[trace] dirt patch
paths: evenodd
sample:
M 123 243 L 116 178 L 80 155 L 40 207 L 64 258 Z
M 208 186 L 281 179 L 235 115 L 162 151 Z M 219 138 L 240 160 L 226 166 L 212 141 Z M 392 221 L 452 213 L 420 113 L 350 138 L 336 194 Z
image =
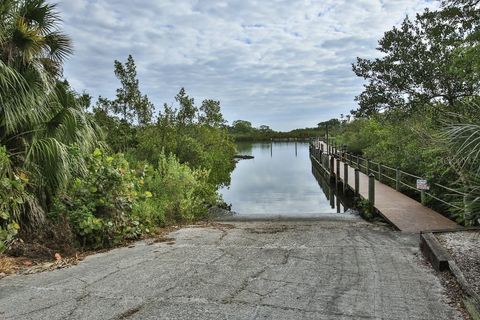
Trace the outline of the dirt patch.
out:
M 47 246 L 36 241 L 28 242 L 17 240 L 7 254 L 0 254 L 0 279 L 12 274 L 31 274 L 69 267 L 77 264 L 89 255 L 106 252 L 121 247 L 134 247 L 133 243 L 141 239 L 126 241 L 116 246 L 112 247 L 93 250 L 94 249 L 78 249 L 78 251 L 68 250 L 61 250 L 56 251 L 51 244 Z M 171 245 L 175 243 L 175 239 L 167 236 L 168 234 L 183 227 L 179 225 L 156 229 L 154 234 L 143 239 L 149 244 L 165 242 L 164 243 Z
M 31 274 L 36 273 L 69 267 L 77 264 L 84 259 L 86 255 L 77 255 L 70 257 L 63 258 L 58 253 L 56 257 L 52 257 L 49 261 L 44 258 L 41 260 L 31 260 L 26 257 L 12 257 L 4 255 L 0 255 L 0 279 L 8 275 L 17 273 L 22 274 Z
M 465 320 L 469 320 L 471 319 L 470 315 L 467 310 L 465 304 L 464 305 L 465 294 L 453 275 L 448 271 L 443 272 L 436 272 L 442 284 L 446 290 L 447 299 L 447 303 L 452 307 L 459 311 Z
M 437 276 L 441 283 L 444 289 L 445 297 L 445 302 L 453 308 L 457 310 L 461 315 L 463 320 L 472 320 L 467 310 L 465 305 L 464 300 L 466 296 L 462 288 L 454 276 L 450 271 L 435 271 L 431 266 L 430 262 L 421 254 L 416 255 L 418 259 L 418 263 L 422 265 L 431 270 Z
M 193 227 L 202 228 L 208 227 L 217 229 L 224 230 L 234 229 L 236 227 L 232 224 L 221 223 L 215 222 L 208 221 L 204 222 L 200 222 L 194 225 L 193 226 Z
M 258 234 L 274 234 L 284 232 L 290 228 L 285 225 L 283 225 L 276 227 L 256 228 L 246 228 L 246 229 L 249 233 Z
M 476 230 L 474 231 L 465 231 L 442 233 L 435 234 L 440 243 L 446 248 L 462 272 L 470 287 L 477 295 L 480 295 L 480 230 Z

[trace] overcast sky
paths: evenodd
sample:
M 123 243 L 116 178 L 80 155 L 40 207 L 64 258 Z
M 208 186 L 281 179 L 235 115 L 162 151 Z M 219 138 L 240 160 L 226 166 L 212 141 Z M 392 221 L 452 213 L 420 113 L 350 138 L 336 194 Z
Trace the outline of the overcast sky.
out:
M 129 53 L 133 55 L 137 65 L 141 88 L 159 108 L 165 103 L 174 104 L 174 97 L 181 87 L 185 87 L 189 95 L 194 97 L 198 104 L 205 98 L 220 100 L 225 117 L 230 122 L 239 119 L 250 120 L 255 126 L 266 124 L 277 130 L 284 130 L 315 125 L 319 122 L 347 113 L 355 107 L 354 97 L 361 92 L 363 81 L 357 78 L 350 69 L 357 56 L 374 58 L 378 39 L 394 25 L 398 25 L 407 14 L 412 15 L 437 4 L 423 0 L 225 0 L 58 0 L 64 23 L 64 29 L 74 40 L 75 54 L 65 63 L 65 76 L 77 91 L 85 90 L 96 98 L 100 95 L 112 98 L 119 83 L 112 72 L 114 59 L 125 61 Z

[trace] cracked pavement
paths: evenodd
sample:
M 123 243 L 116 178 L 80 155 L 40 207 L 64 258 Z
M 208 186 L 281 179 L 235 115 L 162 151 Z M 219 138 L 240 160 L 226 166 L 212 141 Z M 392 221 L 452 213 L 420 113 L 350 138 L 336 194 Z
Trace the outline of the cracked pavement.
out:
M 320 221 L 233 222 L 234 228 L 225 228 L 220 225 L 209 227 L 194 226 L 181 229 L 170 234 L 175 240 L 175 244 L 138 242 L 133 248 L 125 247 L 90 256 L 77 266 L 38 274 L 10 276 L 0 280 L 0 319 L 290 319 L 461 319 L 460 315 L 447 304 L 444 290 L 432 269 L 424 264 L 418 249 L 418 235 L 401 233 L 362 221 L 345 221 L 326 220 Z

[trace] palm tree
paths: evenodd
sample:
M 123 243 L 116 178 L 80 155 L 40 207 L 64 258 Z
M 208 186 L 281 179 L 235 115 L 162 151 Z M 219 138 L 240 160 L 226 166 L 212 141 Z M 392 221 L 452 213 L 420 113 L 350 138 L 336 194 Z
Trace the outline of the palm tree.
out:
M 4 0 L 0 6 L 0 21 L 2 27 L 0 49 L 0 58 L 8 65 L 13 66 L 26 75 L 36 70 L 36 76 L 57 76 L 61 75 L 63 61 L 72 53 L 71 41 L 69 37 L 59 31 L 58 26 L 60 19 L 58 14 L 55 10 L 55 5 L 46 3 L 45 0 Z
M 467 225 L 480 224 L 480 119 L 470 119 L 458 115 L 454 115 L 457 121 L 447 124 L 444 133 L 444 137 L 451 152 L 451 165 L 458 174 L 461 186 L 458 190 L 464 194 L 462 201 L 465 210 L 458 215 L 463 219 Z M 480 104 L 473 101 L 468 103 L 469 109 L 476 110 L 480 110 Z
M 63 187 L 72 175 L 80 174 L 85 170 L 83 155 L 93 149 L 99 133 L 90 117 L 80 105 L 74 92 L 69 88 L 68 83 L 60 81 L 63 62 L 72 52 L 71 40 L 58 29 L 60 19 L 54 5 L 48 4 L 43 0 L 3 0 L 0 4 L 0 147 L 4 146 L 12 169 L 0 171 L 0 175 L 28 175 L 30 192 L 36 195 L 39 207 L 47 209 L 50 198 L 59 188 Z M 26 218 L 24 219 L 27 224 L 34 220 L 40 220 L 38 216 L 41 211 L 25 208 Z M 28 216 L 28 213 L 35 213 L 36 217 Z

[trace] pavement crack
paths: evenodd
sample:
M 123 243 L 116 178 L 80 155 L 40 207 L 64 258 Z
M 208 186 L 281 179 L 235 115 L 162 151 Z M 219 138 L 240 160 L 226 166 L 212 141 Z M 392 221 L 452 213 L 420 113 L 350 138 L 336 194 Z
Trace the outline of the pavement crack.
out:
M 134 315 L 140 311 L 143 306 L 143 304 L 129 309 L 122 313 L 114 319 L 117 320 L 128 319 L 132 317 Z
M 239 287 L 228 297 L 223 299 L 222 303 L 226 304 L 227 303 L 231 303 L 235 298 L 237 296 L 243 291 L 247 288 L 250 282 L 251 281 L 258 278 L 261 274 L 265 272 L 267 268 L 266 265 L 259 270 L 250 275 L 244 279 Z
M 290 248 L 290 250 L 286 250 L 284 253 L 284 255 L 283 259 L 281 263 L 281 265 L 286 265 L 289 261 L 291 250 Z

